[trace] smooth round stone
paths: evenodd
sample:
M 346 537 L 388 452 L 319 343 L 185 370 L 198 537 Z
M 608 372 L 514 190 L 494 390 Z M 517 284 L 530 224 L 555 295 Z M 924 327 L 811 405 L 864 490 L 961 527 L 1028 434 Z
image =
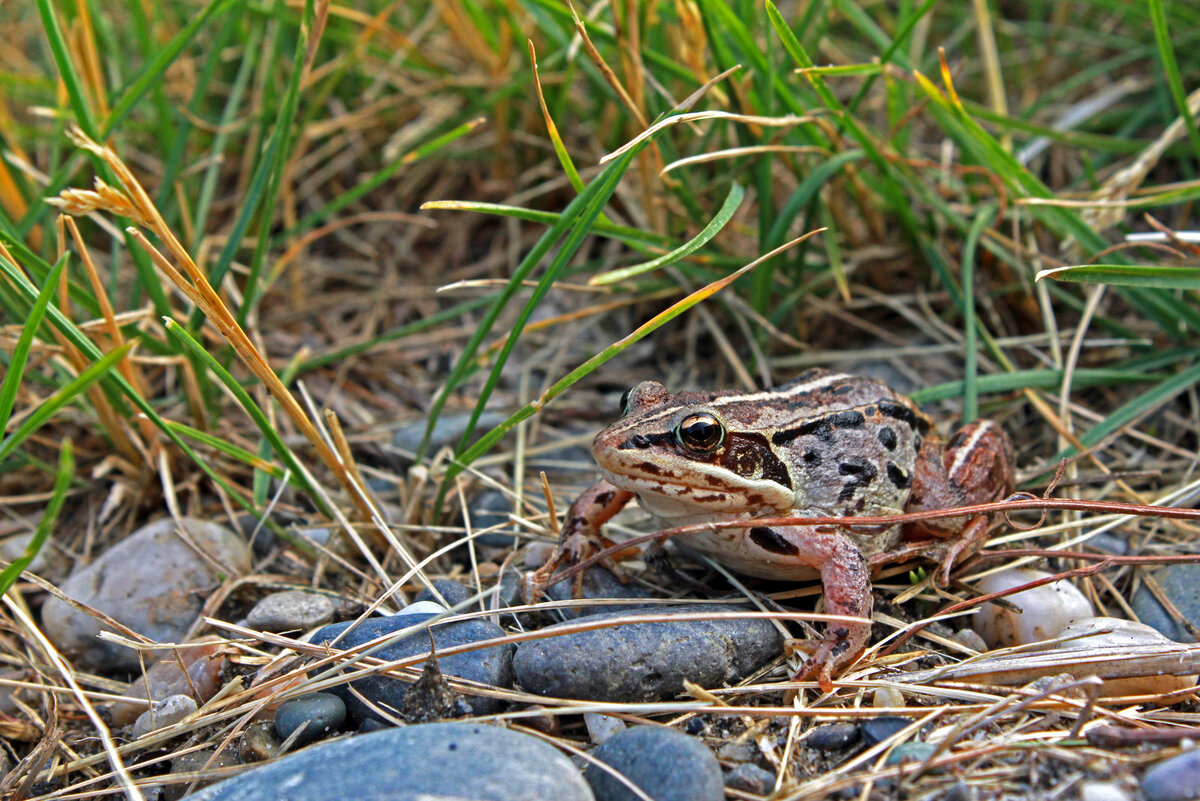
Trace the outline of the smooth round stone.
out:
M 1200 798 L 1200 748 L 1195 748 L 1186 752 L 1157 763 L 1145 772 L 1141 782 L 1141 790 L 1145 801 L 1193 801 Z
M 248 613 L 247 620 L 249 627 L 270 632 L 279 632 L 295 630 L 306 630 L 329 623 L 333 619 L 334 609 L 332 601 L 324 595 L 298 590 L 290 590 L 271 594 L 261 599 Z
M 548 599 L 556 601 L 614 599 L 627 599 L 638 601 L 649 597 L 649 593 L 633 583 L 622 583 L 610 570 L 597 566 L 585 570 L 579 594 L 575 594 L 575 577 L 573 576 L 548 587 L 545 594 Z M 630 610 L 645 610 L 644 605 L 638 603 L 613 605 L 584 605 L 553 610 L 555 615 L 564 620 L 573 620 L 584 616 Z
M 825 751 L 841 750 L 857 743 L 860 738 L 860 730 L 858 725 L 853 723 L 839 722 L 819 726 L 813 729 L 803 741 L 808 747 Z
M 862 721 L 859 725 L 861 739 L 869 747 L 889 739 L 908 726 L 912 721 L 906 718 L 894 716 L 882 716 Z
M 331 693 L 316 692 L 290 700 L 280 705 L 276 712 L 274 720 L 274 728 L 277 735 L 285 740 L 298 730 L 302 730 L 294 742 L 299 746 L 306 745 L 339 730 L 346 720 L 346 708 L 342 699 Z
M 475 595 L 476 593 L 460 583 L 445 579 L 437 579 L 432 582 L 434 587 L 438 590 L 445 602 L 445 608 L 453 607 L 465 601 Z M 424 602 L 431 602 L 441 605 L 441 602 L 427 586 L 417 594 L 409 608 Z
M 113 702 L 109 708 L 111 722 L 116 726 L 122 726 L 134 721 L 146 708 L 145 699 L 160 701 L 172 695 L 196 693 L 199 704 L 205 702 L 214 696 L 221 686 L 220 674 L 225 662 L 227 647 L 220 643 L 206 643 L 168 651 L 141 676 L 129 684 L 122 695 L 135 700 Z
M 360 801 L 427 801 L 431 799 L 471 799 L 475 801 L 594 801 L 590 790 L 573 764 L 551 746 L 530 736 L 497 727 L 460 723 L 434 723 L 383 730 L 312 746 L 215 785 L 189 797 L 189 801 L 256 801 L 285 798 L 289 801 L 328 801 L 333 798 Z
M 506 645 L 442 656 L 441 652 L 455 646 L 503 637 L 505 631 L 486 620 L 476 619 L 432 626 L 433 640 L 439 654 L 438 665 L 442 674 L 505 689 L 511 688 L 513 681 L 512 657 L 514 646 Z M 432 618 L 433 614 L 419 612 L 365 620 L 338 641 L 338 647 L 348 649 L 415 625 Z M 350 683 L 354 690 L 372 703 L 387 709 L 392 716 L 397 717 L 411 683 L 391 676 L 372 675 Z M 427 653 L 430 649 L 429 630 L 420 630 L 372 654 L 377 658 L 390 661 Z M 356 727 L 369 719 L 382 718 L 344 684 L 330 690 L 342 698 L 346 705 L 350 722 Z M 461 698 L 468 714 L 478 715 L 494 713 L 503 707 L 504 702 L 498 699 L 462 693 Z M 317 644 L 332 641 L 350 626 L 352 621 L 329 625 L 315 632 L 310 642 Z M 423 662 L 413 666 L 419 670 Z
M 197 710 L 198 706 L 195 700 L 189 696 L 180 694 L 170 696 L 160 701 L 154 702 L 152 708 L 139 716 L 132 727 L 131 735 L 135 740 L 153 731 L 170 726 L 180 721 Z
M 1179 611 L 1182 616 L 1196 626 L 1200 628 L 1200 564 L 1181 563 L 1160 568 L 1153 575 L 1165 595 Z M 1133 595 L 1132 608 L 1140 620 L 1156 629 L 1168 638 L 1177 642 L 1195 642 L 1195 637 L 1173 620 L 1147 587 L 1143 584 Z
M 764 796 L 771 792 L 775 785 L 776 778 L 774 774 L 752 763 L 744 763 L 735 767 L 726 775 L 724 780 L 725 786 L 731 789 Z
M 0 560 L 10 563 L 24 556 L 28 547 L 32 541 L 35 533 L 30 531 L 29 533 L 14 535 L 0 539 Z M 41 573 L 46 564 L 46 550 L 43 546 L 33 558 L 31 562 L 25 569 L 35 573 Z
M 1056 637 L 1063 627 L 1074 621 L 1094 617 L 1094 612 L 1090 603 L 1078 588 L 1066 581 L 1057 581 L 1010 595 L 1004 599 L 1021 610 L 1020 614 L 992 603 L 985 603 L 972 620 L 972 626 L 992 648 L 1009 647 L 1044 641 Z M 1013 569 L 990 575 L 977 583 L 981 593 L 990 594 L 1026 584 L 1053 575 L 1043 571 L 1028 569 Z
M 176 521 L 167 518 L 145 526 L 107 550 L 91 564 L 73 572 L 60 587 L 66 595 L 104 613 L 137 632 L 159 642 L 176 642 L 182 639 L 201 611 L 208 593 L 219 585 L 224 576 L 217 575 L 209 560 L 197 554 L 193 545 L 235 575 L 250 571 L 251 551 L 243 539 L 222 525 L 184 517 L 180 522 L 189 543 L 176 533 Z M 136 651 L 98 639 L 101 623 L 53 596 L 43 605 L 42 618 L 44 631 L 57 648 L 70 656 L 79 667 L 100 672 L 140 669 Z
M 656 801 L 723 801 L 725 796 L 721 769 L 716 759 L 701 741 L 671 729 L 647 726 L 635 726 L 615 735 L 593 750 L 590 755 L 616 770 Z M 598 801 L 639 801 L 638 797 L 623 783 L 606 771 L 590 763 L 583 773 Z
M 738 681 L 781 653 L 782 641 L 778 631 L 765 619 L 730 618 L 715 620 L 667 620 L 662 622 L 627 624 L 573 632 L 521 643 L 512 663 L 522 688 L 539 695 L 605 701 L 642 702 L 672 697 L 682 691 L 684 679 L 708 688 Z M 683 607 L 663 607 L 589 616 L 542 630 L 548 632 L 585 623 L 651 613 L 668 617 L 688 613 L 747 611 L 743 608 L 722 605 L 702 604 Z

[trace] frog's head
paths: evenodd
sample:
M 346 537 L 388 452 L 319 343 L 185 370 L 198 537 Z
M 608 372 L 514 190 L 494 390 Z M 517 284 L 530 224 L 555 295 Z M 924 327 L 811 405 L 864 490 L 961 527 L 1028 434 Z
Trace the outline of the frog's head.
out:
M 662 384 L 646 381 L 635 386 L 622 397 L 622 418 L 597 434 L 591 450 L 607 481 L 637 494 L 646 508 L 660 518 L 692 516 L 705 513 L 738 513 L 774 508 L 781 511 L 791 509 L 795 498 L 792 476 L 770 442 L 771 426 L 758 395 L 741 395 L 731 392 L 670 394 Z

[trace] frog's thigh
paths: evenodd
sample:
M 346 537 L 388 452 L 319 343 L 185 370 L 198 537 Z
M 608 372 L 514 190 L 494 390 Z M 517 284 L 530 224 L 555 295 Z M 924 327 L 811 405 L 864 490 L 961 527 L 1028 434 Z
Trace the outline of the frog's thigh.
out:
M 754 527 L 749 530 L 749 537 L 757 546 L 772 553 L 776 564 L 794 561 L 797 568 L 814 569 L 820 573 L 826 610 L 829 614 L 869 617 L 871 609 L 871 593 L 868 563 L 855 542 L 841 530 L 831 528 L 783 527 Z

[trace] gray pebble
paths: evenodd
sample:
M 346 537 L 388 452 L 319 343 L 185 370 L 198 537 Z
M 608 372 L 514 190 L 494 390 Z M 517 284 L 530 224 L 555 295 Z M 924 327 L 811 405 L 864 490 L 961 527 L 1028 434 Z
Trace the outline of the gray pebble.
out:
M 445 579 L 438 579 L 431 582 L 444 599 L 444 605 L 449 608 L 465 601 L 476 593 L 460 583 Z M 442 600 L 438 599 L 427 586 L 415 596 L 412 603 L 418 603 L 424 601 L 430 601 L 441 604 Z
M 890 738 L 905 728 L 912 722 L 908 719 L 895 716 L 882 716 L 862 721 L 859 725 L 861 737 L 866 746 L 873 746 Z
M 1195 626 L 1200 627 L 1200 563 L 1180 563 L 1161 568 L 1153 574 L 1163 591 L 1183 616 Z M 1156 629 L 1169 639 L 1185 643 L 1195 642 L 1195 637 L 1174 622 L 1148 588 L 1143 585 L 1133 595 L 1132 608 L 1140 620 Z
M 431 457 L 444 447 L 456 447 L 466 429 L 471 417 L 471 413 L 448 413 L 440 416 L 434 427 L 426 453 L 426 457 Z M 392 446 L 401 462 L 406 465 L 410 464 L 424 436 L 427 424 L 427 420 L 423 419 L 399 426 L 393 433 Z M 508 419 L 506 415 L 492 411 L 485 411 L 481 415 L 474 429 L 473 440 Z
M 498 530 L 476 536 L 475 542 L 488 547 L 499 548 L 511 547 L 518 539 L 511 533 L 505 533 L 511 530 L 510 513 L 513 507 L 513 499 L 505 493 L 498 490 L 488 489 L 477 494 L 468 504 L 468 509 L 472 530 L 476 531 L 499 526 Z
M 838 722 L 815 727 L 802 742 L 810 748 L 827 751 L 840 750 L 848 747 L 858 742 L 860 738 L 860 731 L 857 724 L 845 722 Z
M 305 631 L 328 623 L 332 620 L 334 612 L 333 602 L 327 597 L 320 594 L 298 590 L 289 590 L 268 595 L 257 602 L 247 615 L 248 627 L 271 632 L 279 632 L 295 630 Z
M 157 642 L 181 641 L 200 612 L 208 592 L 222 581 L 208 560 L 197 554 L 193 547 L 199 548 L 232 573 L 241 574 L 250 570 L 251 556 L 249 546 L 231 530 L 207 521 L 185 518 L 180 521 L 189 543 L 176 534 L 176 521 L 166 519 L 147 525 L 114 545 L 89 565 L 73 572 L 60 586 L 66 595 L 103 612 L 121 623 Z M 99 672 L 140 669 L 136 651 L 98 639 L 101 623 L 57 598 L 49 598 L 42 609 L 43 630 L 58 649 L 70 655 L 78 667 Z
M 922 742 L 907 742 L 899 745 L 890 751 L 886 760 L 885 765 L 894 765 L 906 762 L 923 762 L 930 758 L 938 749 L 934 744 Z
M 684 679 L 706 687 L 717 687 L 743 678 L 779 654 L 783 644 L 777 630 L 767 619 L 684 620 L 622 625 L 572 632 L 520 644 L 513 665 L 521 685 L 527 690 L 541 695 L 594 700 L 640 702 L 668 698 L 682 691 Z M 638 610 L 668 616 L 690 613 L 748 611 L 743 608 L 724 605 L 706 604 Z M 586 622 L 628 617 L 631 611 L 595 615 L 543 629 L 549 631 Z
M 752 763 L 744 763 L 737 766 L 727 773 L 724 780 L 725 786 L 732 789 L 759 795 L 768 795 L 775 787 L 776 775 Z
M 36 532 L 29 533 L 14 535 L 0 539 L 0 560 L 11 563 L 24 555 Z M 34 573 L 41 573 L 46 564 L 46 549 L 44 546 L 34 557 L 26 569 Z
M 640 601 L 649 597 L 649 593 L 633 583 L 623 583 L 609 570 L 597 566 L 585 570 L 578 597 L 574 590 L 575 576 L 570 577 L 550 586 L 546 590 L 546 598 L 555 601 L 613 599 L 628 599 Z M 564 620 L 570 620 L 589 615 L 641 609 L 645 608 L 641 603 L 615 605 L 585 605 L 555 610 L 554 614 Z
M 512 661 L 513 645 L 506 645 L 437 657 L 442 675 L 461 678 L 501 688 L 511 688 L 513 680 Z M 437 625 L 432 628 L 435 646 L 439 652 L 451 647 L 504 636 L 503 629 L 487 621 L 478 619 Z M 410 683 L 390 676 L 372 675 L 352 682 L 353 689 L 369 701 L 386 709 L 391 716 L 397 717 Z M 429 612 L 368 619 L 357 626 L 338 642 L 338 647 L 347 649 L 417 624 L 434 616 Z M 430 642 L 428 631 L 418 631 L 372 654 L 377 658 L 390 661 L 429 652 Z M 344 685 L 332 689 L 346 704 L 351 723 L 358 727 L 364 720 L 382 718 Z M 462 694 L 469 714 L 479 715 L 497 712 L 503 705 L 504 701 L 479 695 Z M 314 634 L 311 641 L 316 644 L 331 641 L 348 628 L 352 622 L 343 622 L 324 627 Z
M 593 750 L 590 755 L 614 768 L 656 801 L 722 801 L 725 796 L 721 771 L 716 759 L 702 742 L 672 729 L 648 726 L 635 726 L 615 735 Z M 590 763 L 583 773 L 598 801 L 637 801 L 637 797 L 626 785 L 606 771 Z
M 1141 782 L 1141 791 L 1146 801 L 1193 801 L 1200 798 L 1200 748 L 1193 749 L 1155 764 L 1144 775 Z
M 160 701 L 152 702 L 151 708 L 140 715 L 134 723 L 130 735 L 135 739 L 139 738 L 153 731 L 175 724 L 197 710 L 199 706 L 191 696 L 179 694 L 170 696 Z
M 169 774 L 196 773 L 206 776 L 223 768 L 233 767 L 240 764 L 238 756 L 231 747 L 225 747 L 217 753 L 211 748 L 186 753 L 170 759 L 171 769 Z M 184 796 L 191 782 L 174 782 L 163 786 L 163 798 L 167 801 L 177 801 Z M 207 778 L 194 779 L 196 789 L 215 784 L 215 780 Z M 197 797 L 194 795 L 188 795 L 189 799 Z
M 274 731 L 280 738 L 285 740 L 299 729 L 303 729 L 294 742 L 299 746 L 306 745 L 341 729 L 346 719 L 346 708 L 342 699 L 331 693 L 318 692 L 302 696 L 285 702 L 277 709 L 274 720 Z
M 327 801 L 331 799 L 354 799 L 358 801 L 417 801 L 421 799 L 471 799 L 475 801 L 593 801 L 593 797 L 576 768 L 554 748 L 530 736 L 493 726 L 459 723 L 435 723 L 385 730 L 319 744 L 224 781 L 189 797 L 189 801 L 254 801 L 283 798 L 285 787 L 287 801 Z

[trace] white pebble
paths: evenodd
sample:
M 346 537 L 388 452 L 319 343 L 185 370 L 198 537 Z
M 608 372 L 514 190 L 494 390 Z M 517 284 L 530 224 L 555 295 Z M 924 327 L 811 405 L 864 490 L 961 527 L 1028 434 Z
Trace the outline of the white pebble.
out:
M 986 603 L 973 618 L 972 626 L 992 648 L 1031 644 L 1057 637 L 1062 628 L 1075 621 L 1093 617 L 1094 612 L 1088 600 L 1078 588 L 1066 581 L 1058 581 L 1010 595 L 1003 599 L 1022 610 L 1019 614 L 992 603 Z M 1013 569 L 994 574 L 980 581 L 978 587 L 983 594 L 990 594 L 1026 584 L 1052 575 L 1046 572 L 1029 569 Z
M 137 718 L 130 733 L 135 740 L 153 731 L 175 724 L 197 710 L 197 702 L 188 695 L 171 695 L 161 701 L 153 702 L 152 707 Z
M 421 601 L 409 605 L 399 610 L 395 616 L 402 616 L 422 614 L 438 614 L 447 611 L 447 608 L 433 601 Z
M 1112 782 L 1094 781 L 1084 781 L 1079 787 L 1079 801 L 1130 801 L 1130 795 L 1118 785 Z
M 873 694 L 873 708 L 899 708 L 905 706 L 903 694 L 898 690 L 892 687 L 880 687 L 875 690 Z

